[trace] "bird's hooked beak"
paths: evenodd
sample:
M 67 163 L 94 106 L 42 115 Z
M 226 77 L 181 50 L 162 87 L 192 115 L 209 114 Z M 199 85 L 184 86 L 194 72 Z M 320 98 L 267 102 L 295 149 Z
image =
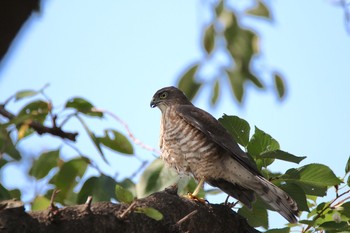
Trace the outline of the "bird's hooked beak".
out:
M 158 100 L 154 97 L 153 97 L 150 103 L 150 107 L 152 107 L 152 108 L 156 107 L 159 102 L 159 100 Z

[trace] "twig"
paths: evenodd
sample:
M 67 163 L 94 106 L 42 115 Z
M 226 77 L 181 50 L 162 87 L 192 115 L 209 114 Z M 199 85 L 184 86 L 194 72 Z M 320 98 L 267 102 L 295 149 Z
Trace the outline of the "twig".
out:
M 124 121 L 119 117 L 113 113 L 107 110 L 103 109 L 94 108 L 93 111 L 100 112 L 102 112 L 108 115 L 109 115 L 117 121 L 124 127 L 128 134 L 128 135 L 134 143 L 147 150 L 155 153 L 159 155 L 160 154 L 159 150 L 147 145 L 140 140 L 135 137 L 132 133 L 127 123 Z
M 184 217 L 178 221 L 177 221 L 176 225 L 180 225 L 184 222 L 186 221 L 191 217 L 198 212 L 198 210 L 194 210 L 188 214 Z
M 76 141 L 76 136 L 79 134 L 77 133 L 66 132 L 61 129 L 62 128 L 56 127 L 49 127 L 45 126 L 40 123 L 36 121 L 31 121 L 28 125 L 33 129 L 40 135 L 47 133 L 53 135 L 60 137 L 64 139 L 67 139 L 72 141 Z M 0 114 L 10 120 L 14 119 L 16 116 L 10 112 L 6 110 L 4 105 L 2 103 L 0 106 Z
M 88 197 L 85 203 L 85 211 L 90 212 L 91 212 L 91 208 L 92 198 L 93 200 L 92 196 L 88 196 Z
M 56 196 L 60 191 L 61 190 L 54 189 L 52 194 L 51 196 L 50 205 L 48 213 L 48 218 L 52 221 L 53 221 L 55 216 L 59 213 L 59 209 L 55 206 L 54 201 L 54 200 Z
M 134 203 L 131 203 L 129 207 L 121 214 L 119 216 L 120 219 L 124 219 L 129 213 L 133 211 L 133 210 L 136 206 L 136 202 L 132 202 Z

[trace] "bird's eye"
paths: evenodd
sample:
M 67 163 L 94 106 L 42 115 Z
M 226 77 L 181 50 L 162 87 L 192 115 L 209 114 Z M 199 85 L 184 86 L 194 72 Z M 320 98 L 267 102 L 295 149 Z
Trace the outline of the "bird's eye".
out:
M 164 92 L 160 94 L 160 98 L 163 99 L 165 99 L 168 95 L 168 93 L 166 92 Z

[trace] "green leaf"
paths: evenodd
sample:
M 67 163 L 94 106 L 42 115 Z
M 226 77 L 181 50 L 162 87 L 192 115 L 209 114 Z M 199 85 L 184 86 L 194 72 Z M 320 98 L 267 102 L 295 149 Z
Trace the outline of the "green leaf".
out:
M 345 168 L 345 172 L 346 174 L 350 172 L 350 155 L 349 157 Z
M 238 102 L 242 102 L 244 94 L 244 89 L 243 87 L 244 81 L 242 77 L 239 72 L 235 71 L 227 71 L 228 76 L 231 86 L 233 93 L 235 97 L 238 101 Z
M 255 128 L 255 132 L 250 141 L 247 147 L 249 154 L 253 156 L 254 157 L 259 157 L 263 154 L 271 151 L 275 151 L 280 149 L 279 143 L 273 138 L 268 134 L 256 127 Z
M 120 133 L 112 129 L 107 129 L 106 128 L 104 137 L 98 137 L 97 140 L 103 144 L 105 146 L 115 151 L 122 152 L 120 153 L 128 154 L 132 155 L 134 151 L 132 145 L 126 137 Z
M 288 233 L 290 232 L 290 228 L 288 227 L 284 227 L 286 228 L 272 229 L 268 230 L 264 233 Z
M 78 179 L 82 178 L 82 177 L 85 173 L 87 166 L 89 162 L 86 158 L 77 158 L 66 162 L 61 165 L 59 170 L 57 174 L 51 179 L 49 183 L 55 185 L 57 189 L 61 190 L 60 191 L 55 200 L 59 202 L 64 204 L 65 199 L 72 193 L 74 188 L 78 183 Z
M 191 100 L 194 98 L 202 84 L 196 81 L 195 79 L 195 75 L 198 69 L 199 65 L 197 64 L 193 65 L 182 75 L 182 76 L 179 80 L 177 85 L 179 89 L 183 91 L 185 93 L 189 100 Z
M 280 74 L 276 73 L 272 74 L 274 75 L 275 87 L 277 91 L 279 97 L 282 98 L 285 96 L 285 86 L 282 78 Z
M 252 208 L 251 210 L 244 206 L 238 210 L 238 214 L 239 214 L 246 218 L 250 226 L 255 227 L 263 227 L 266 229 L 268 229 L 268 216 L 266 207 L 264 203 L 259 199 L 257 199 L 256 202 L 253 203 Z
M 220 85 L 219 80 L 216 80 L 214 85 L 213 88 L 211 102 L 212 105 L 215 105 L 217 102 L 219 95 L 219 90 L 220 86 L 218 85 Z
M 157 221 L 162 220 L 163 218 L 163 214 L 161 213 L 157 210 L 151 207 L 140 207 L 136 208 L 135 212 L 142 213 L 151 218 Z
M 44 210 L 48 208 L 50 205 L 50 200 L 43 196 L 37 196 L 32 203 L 31 210 L 34 211 Z
M 17 101 L 19 100 L 27 97 L 31 97 L 37 95 L 39 92 L 31 90 L 22 90 L 24 91 L 20 91 L 15 94 L 15 100 Z
M 224 2 L 223 0 L 219 0 L 219 1 L 216 7 L 215 8 L 215 12 L 217 17 L 219 17 L 223 11 L 224 9 Z
M 73 98 L 68 101 L 65 106 L 67 108 L 72 108 L 86 115 L 92 116 L 95 117 L 103 117 L 103 113 L 95 110 L 93 105 L 88 101 L 82 98 L 78 97 L 74 98 Z
M 203 44 L 205 51 L 209 54 L 213 51 L 215 44 L 215 29 L 214 24 L 211 24 L 206 28 L 204 33 Z
M 100 142 L 93 132 L 91 131 L 86 123 L 80 116 L 76 116 L 79 121 L 80 121 L 93 143 L 100 154 L 103 160 L 108 164 L 109 164 L 105 157 L 100 145 Z
M 3 153 L 5 153 L 15 160 L 17 160 L 17 161 L 21 159 L 21 155 L 20 154 L 13 143 L 13 142 L 9 134 L 4 126 L 0 125 L 0 154 Z
M 37 179 L 40 179 L 46 177 L 49 172 L 53 168 L 58 166 L 60 150 L 55 150 L 53 151 L 46 152 L 42 154 L 41 154 L 39 158 L 35 160 L 29 172 L 29 175 L 33 176 Z
M 27 119 L 35 120 L 41 123 L 43 123 L 45 120 L 49 112 L 49 105 L 48 103 L 44 101 L 39 100 L 30 103 L 21 109 L 17 117 L 25 116 L 28 117 Z
M 129 204 L 133 202 L 134 198 L 133 194 L 128 190 L 123 188 L 123 187 L 117 184 L 115 187 L 115 191 L 116 197 L 117 200 L 122 203 L 126 203 Z
M 269 10 L 261 0 L 257 1 L 257 5 L 256 5 L 251 9 L 247 10 L 246 13 L 255 16 L 262 17 L 267 19 L 271 19 L 270 13 Z
M 141 177 L 139 182 L 136 186 L 137 196 L 139 198 L 147 196 L 157 191 L 160 191 L 169 186 L 174 184 L 178 179 L 178 177 L 176 173 L 172 170 L 167 167 L 165 167 L 163 161 L 160 159 L 156 159 L 146 168 Z
M 296 156 L 284 151 L 280 150 L 276 150 L 272 151 L 269 151 L 262 154 L 261 153 L 261 158 L 272 158 L 281 160 L 290 162 L 297 163 L 299 164 L 302 160 L 306 158 L 306 156 Z
M 286 183 L 278 186 L 287 193 L 297 202 L 298 208 L 301 211 L 308 211 L 309 213 L 309 208 L 307 204 L 307 201 L 305 193 L 302 188 L 297 185 L 297 184 L 290 183 Z
M 329 186 L 339 185 L 342 181 L 338 178 L 335 175 L 331 169 L 325 165 L 321 164 L 309 164 L 296 169 L 290 169 L 280 178 L 288 182 L 294 183 L 300 186 L 304 190 L 306 194 L 321 196 L 325 196 L 328 185 Z
M 6 200 L 11 199 L 11 195 L 9 191 L 9 189 L 8 191 L 5 187 L 4 188 L 0 182 L 0 201 L 2 200 Z
M 248 147 L 247 146 L 249 142 L 250 127 L 248 123 L 248 122 L 243 119 L 236 116 L 229 116 L 225 114 L 222 117 L 218 119 L 220 123 L 224 126 L 233 137 L 237 143 L 238 143 L 244 147 Z
M 339 223 L 337 223 L 334 221 L 330 221 L 322 223 L 319 227 L 327 231 L 327 232 L 332 231 L 340 232 L 341 231 L 349 231 L 349 225 L 348 223 L 344 221 Z
M 87 180 L 85 182 L 82 187 L 77 196 L 77 203 L 85 203 L 88 197 L 89 196 L 93 196 L 93 202 L 108 201 L 112 200 L 111 199 L 111 198 L 115 198 L 115 187 L 117 183 L 114 179 L 108 176 L 102 175 L 98 177 L 91 177 Z

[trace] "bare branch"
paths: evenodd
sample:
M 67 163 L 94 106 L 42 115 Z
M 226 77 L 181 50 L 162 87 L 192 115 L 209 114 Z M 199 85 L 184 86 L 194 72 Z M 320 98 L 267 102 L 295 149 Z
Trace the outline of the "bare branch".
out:
M 29 124 L 29 126 L 33 129 L 40 135 L 47 133 L 52 135 L 57 136 L 63 139 L 67 139 L 72 141 L 76 141 L 76 135 L 77 137 L 78 133 L 65 132 L 60 128 L 55 126 L 53 127 L 48 127 L 36 121 L 31 121 Z M 6 110 L 4 104 L 0 105 L 0 115 L 1 115 L 10 120 L 14 119 L 16 116 L 10 112 Z

